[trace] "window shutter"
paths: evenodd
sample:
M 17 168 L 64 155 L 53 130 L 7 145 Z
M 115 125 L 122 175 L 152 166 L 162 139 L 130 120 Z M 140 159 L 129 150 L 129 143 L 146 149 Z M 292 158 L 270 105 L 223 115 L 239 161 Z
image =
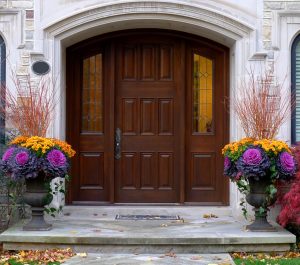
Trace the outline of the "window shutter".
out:
M 300 42 L 298 41 L 295 48 L 295 52 L 294 57 L 295 63 L 294 82 L 294 91 L 296 100 L 295 115 L 295 142 L 299 142 L 300 140 Z

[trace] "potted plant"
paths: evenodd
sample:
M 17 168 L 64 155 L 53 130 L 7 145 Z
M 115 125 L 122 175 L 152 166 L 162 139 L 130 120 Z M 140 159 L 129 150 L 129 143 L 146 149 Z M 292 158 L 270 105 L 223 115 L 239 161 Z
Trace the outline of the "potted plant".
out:
M 225 146 L 222 152 L 225 158 L 224 163 L 224 174 L 237 184 L 239 190 L 246 195 L 246 201 L 254 207 L 255 216 L 255 220 L 252 224 L 247 226 L 247 229 L 254 231 L 274 231 L 274 229 L 268 222 L 266 218 L 267 216 L 268 207 L 275 202 L 277 193 L 276 184 L 277 180 L 282 180 L 286 181 L 291 179 L 294 175 L 296 170 L 296 165 L 295 160 L 288 145 L 285 142 L 271 139 L 254 140 L 248 137 L 237 142 L 234 142 Z
M 28 137 L 21 136 L 14 139 L 10 144 L 3 156 L 0 165 L 2 172 L 11 177 L 12 180 L 19 181 L 25 178 L 26 187 L 26 191 L 24 195 L 24 201 L 32 207 L 32 218 L 30 222 L 23 227 L 23 230 L 47 230 L 51 229 L 51 225 L 46 223 L 44 219 L 44 206 L 50 203 L 52 199 L 52 195 L 53 191 L 51 190 L 50 181 L 55 178 L 59 177 L 64 178 L 68 177 L 69 159 L 75 155 L 75 151 L 66 142 L 55 139 L 40 137 L 36 136 Z M 65 192 L 61 187 L 58 191 Z
M 52 194 L 64 191 L 64 181 L 62 179 L 57 183 L 48 184 L 55 178 L 62 178 L 68 179 L 67 173 L 70 165 L 70 158 L 76 153 L 66 142 L 47 137 L 49 127 L 53 121 L 53 114 L 55 108 L 59 102 L 60 97 L 57 93 L 55 82 L 50 74 L 39 77 L 32 78 L 29 74 L 25 76 L 19 76 L 12 69 L 11 76 L 14 86 L 10 87 L 4 86 L 1 91 L 6 91 L 0 95 L 0 119 L 14 128 L 15 128 L 20 136 L 12 140 L 8 148 L 4 154 L 0 163 L 0 170 L 14 181 L 25 180 L 26 188 L 26 192 L 24 196 L 25 202 L 32 206 L 32 218 L 30 222 L 24 226 L 24 230 L 47 230 L 52 227 L 45 222 L 43 215 L 44 208 L 51 213 L 56 209 L 52 207 L 43 207 L 52 201 Z M 55 190 L 50 190 L 53 185 Z
M 293 104 L 290 93 L 284 93 L 283 85 L 276 83 L 274 79 L 273 66 L 270 69 L 258 74 L 251 70 L 248 72 L 247 81 L 243 81 L 239 88 L 239 93 L 233 99 L 233 106 L 246 137 L 240 140 L 229 144 L 224 147 L 222 151 L 224 156 L 224 174 L 237 184 L 238 189 L 246 196 L 246 201 L 254 207 L 255 220 L 252 224 L 247 226 L 247 229 L 253 231 L 274 231 L 274 228 L 267 222 L 267 218 L 268 207 L 275 202 L 277 193 L 276 182 L 280 180 L 286 181 L 291 179 L 294 175 L 296 170 L 296 162 L 287 143 L 276 139 L 280 127 L 284 123 Z M 245 205 L 245 200 L 240 203 L 245 216 L 247 212 Z

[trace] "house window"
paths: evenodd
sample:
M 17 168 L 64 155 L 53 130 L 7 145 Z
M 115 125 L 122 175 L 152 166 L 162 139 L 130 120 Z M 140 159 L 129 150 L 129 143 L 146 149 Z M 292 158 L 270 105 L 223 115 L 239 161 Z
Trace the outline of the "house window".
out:
M 5 104 L 4 99 L 5 91 L 6 71 L 6 50 L 5 43 L 2 37 L 0 35 L 0 92 L 2 96 L 0 98 L 0 104 L 4 105 Z M 5 139 L 5 134 L 4 130 L 5 126 L 5 118 L 2 114 L 0 117 L 0 142 L 3 143 Z
M 292 62 L 292 75 L 291 79 L 292 85 L 292 94 L 295 98 L 296 99 L 295 106 L 293 109 L 292 114 L 292 134 L 291 136 L 292 144 L 295 144 L 296 142 L 300 142 L 300 34 L 294 41 L 292 47 L 292 52 L 291 56 Z

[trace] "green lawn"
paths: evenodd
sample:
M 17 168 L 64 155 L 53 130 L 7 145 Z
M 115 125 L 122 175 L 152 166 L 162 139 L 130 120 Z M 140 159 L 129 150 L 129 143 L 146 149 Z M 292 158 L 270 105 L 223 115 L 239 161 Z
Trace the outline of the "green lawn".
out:
M 246 259 L 235 258 L 234 261 L 236 265 L 276 265 L 300 265 L 300 258 L 295 258 L 287 259 L 283 258 L 279 259 L 263 259 L 259 260 L 254 258 Z

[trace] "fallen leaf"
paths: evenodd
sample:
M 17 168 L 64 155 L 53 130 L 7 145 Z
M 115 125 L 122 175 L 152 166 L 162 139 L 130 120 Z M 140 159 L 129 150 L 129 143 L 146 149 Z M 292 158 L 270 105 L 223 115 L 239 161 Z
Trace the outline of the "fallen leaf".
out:
M 168 227 L 168 225 L 166 224 L 162 224 L 159 226 L 164 227 Z
M 202 258 L 202 256 L 194 256 L 189 259 L 193 260 L 201 260 Z
M 80 257 L 87 257 L 87 254 L 85 253 L 77 253 L 76 255 Z
M 175 258 L 178 256 L 173 252 L 170 252 L 163 254 L 168 257 L 172 257 Z
M 218 218 L 218 216 L 214 214 L 210 213 L 211 214 L 203 214 L 203 218 L 209 219 L 210 218 Z

